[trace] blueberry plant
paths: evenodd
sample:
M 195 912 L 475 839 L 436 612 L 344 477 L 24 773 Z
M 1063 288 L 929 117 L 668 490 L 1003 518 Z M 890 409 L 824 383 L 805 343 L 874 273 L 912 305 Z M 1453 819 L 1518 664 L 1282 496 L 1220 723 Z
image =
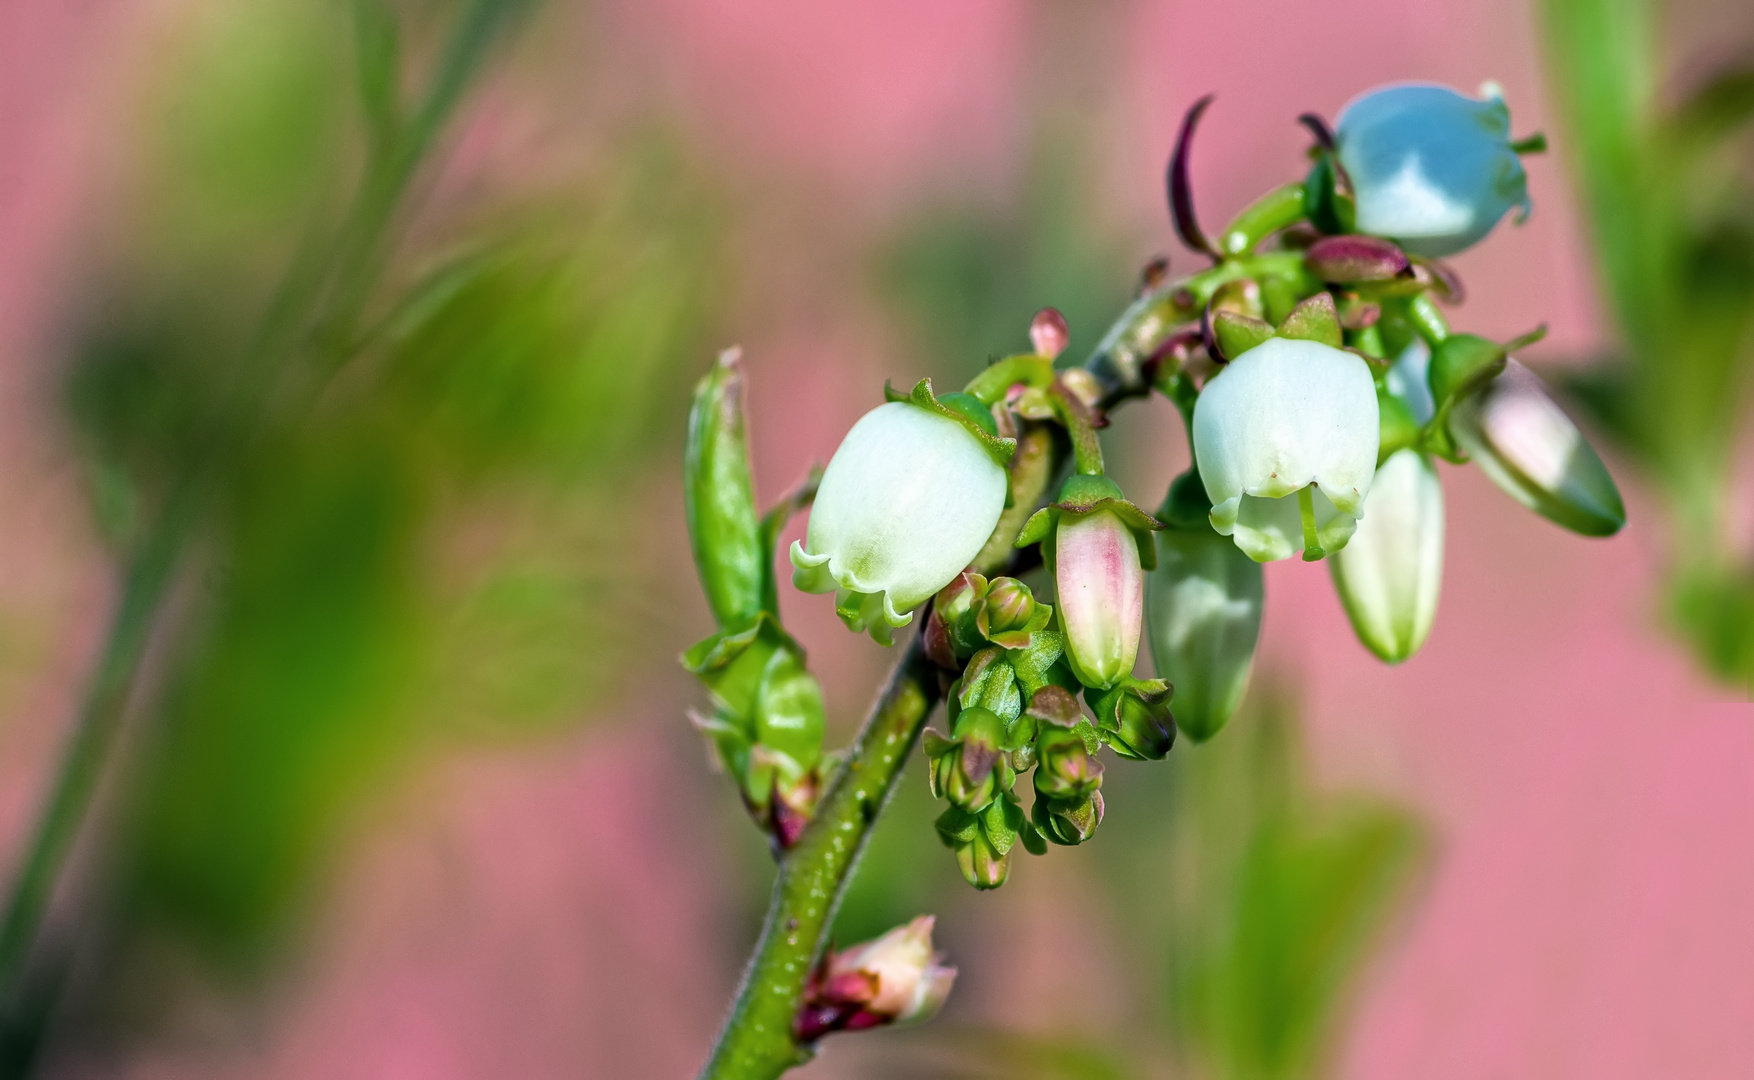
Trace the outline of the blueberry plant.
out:
M 1475 98 L 1435 84 L 1376 88 L 1349 103 L 1332 126 L 1314 113 L 1298 118 L 1313 138 L 1304 175 L 1259 197 L 1213 240 L 1197 224 L 1188 170 L 1190 143 L 1210 97 L 1187 111 L 1168 167 L 1168 195 L 1175 231 L 1211 265 L 1173 279 L 1161 259 L 1147 268 L 1140 292 L 1081 363 L 1066 363 L 1067 324 L 1051 307 L 1034 316 L 1027 350 L 996 360 L 964 387 L 946 392 L 927 379 L 897 390 L 852 426 L 828 464 L 763 515 L 755 502 L 742 408 L 744 378 L 736 349 L 723 353 L 697 389 L 687 437 L 685 489 L 695 562 L 718 630 L 684 656 L 712 703 L 696 720 L 780 861 L 771 910 L 704 1077 L 770 1078 L 805 1060 L 823 1034 L 927 1018 L 948 995 L 955 975 L 932 950 L 928 916 L 847 951 L 828 946 L 834 912 L 862 847 L 917 745 L 932 792 L 946 804 L 935 829 L 973 888 L 1002 887 L 1018 855 L 1091 841 L 1105 816 L 1103 751 L 1128 762 L 1163 760 L 1180 734 L 1199 742 L 1218 735 L 1244 695 L 1260 627 L 1265 561 L 1325 561 L 1360 642 L 1386 663 L 1402 662 L 1423 646 L 1436 614 L 1444 546 L 1443 494 L 1433 460 L 1477 464 L 1511 497 L 1585 537 L 1615 534 L 1626 518 L 1613 478 L 1537 377 L 1511 356 L 1543 331 L 1503 343 L 1452 329 L 1442 307 L 1460 302 L 1462 283 L 1442 259 L 1482 241 L 1506 215 L 1530 211 L 1521 156 L 1544 148 L 1540 135 L 1513 141 L 1508 109 L 1491 83 Z M 902 651 L 863 728 L 843 752 L 825 754 L 822 692 L 779 618 L 776 543 L 790 516 L 809 508 L 807 534 L 789 550 L 795 588 L 830 595 L 845 626 Z M 1193 463 L 1149 512 L 1108 477 L 1098 433 L 1122 404 L 1156 392 L 1173 401 L 1185 424 Z M 1136 675 L 1140 641 L 1148 640 L 1155 677 Z M 1020 578 L 1040 566 L 1052 588 L 1039 594 Z M 941 700 L 944 728 L 926 727 Z

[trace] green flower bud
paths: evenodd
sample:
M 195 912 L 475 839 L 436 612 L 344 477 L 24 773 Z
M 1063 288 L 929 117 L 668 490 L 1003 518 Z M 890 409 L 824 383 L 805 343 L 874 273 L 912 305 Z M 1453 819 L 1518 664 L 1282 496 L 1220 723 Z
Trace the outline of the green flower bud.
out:
M 1032 821 L 1046 839 L 1061 846 L 1077 846 L 1092 837 L 1104 814 L 1104 801 L 1100 791 L 1093 791 L 1085 800 L 1073 801 L 1038 798 L 1031 811 Z
M 1174 690 L 1166 680 L 1150 680 L 1129 680 L 1099 695 L 1087 691 L 1098 725 L 1117 754 L 1135 760 L 1161 760 L 1172 748 L 1175 736 L 1175 718 L 1169 708 Z
M 1350 544 L 1336 556 L 1330 567 L 1335 586 L 1360 641 L 1384 662 L 1400 663 L 1421 648 L 1433 625 L 1442 575 L 1444 516 L 1441 486 L 1432 465 L 1413 449 L 1396 451 L 1379 469 L 1366 502 L 1366 511 Z
M 697 384 L 687 426 L 684 467 L 685 512 L 696 566 L 709 607 L 721 628 L 744 624 L 762 608 L 764 585 L 769 572 L 753 488 L 742 404 L 744 381 L 738 348 L 722 351 L 710 372 Z
M 1038 797 L 1071 801 L 1084 801 L 1101 786 L 1103 768 L 1081 734 L 1074 729 L 1045 723 L 1036 739 L 1037 766 L 1034 775 L 1034 786 Z
M 1157 535 L 1158 565 L 1149 578 L 1147 590 L 1147 621 L 1157 674 L 1175 687 L 1175 722 L 1179 728 L 1198 743 L 1218 732 L 1237 709 L 1247 684 L 1261 624 L 1264 589 L 1262 567 L 1205 524 L 1199 507 L 1205 503 L 1197 474 L 1190 471 L 1175 482 L 1163 514 L 1172 526 Z
M 1586 536 L 1610 536 L 1625 525 L 1625 508 L 1611 474 L 1569 418 L 1548 395 L 1539 378 L 1521 364 L 1511 359 L 1503 371 L 1478 393 L 1458 403 L 1451 416 L 1450 429 L 1458 442 L 1499 487 L 1538 513 L 1568 529 Z
M 977 705 L 963 708 L 954 721 L 951 740 L 930 740 L 926 749 L 932 765 L 929 777 L 933 794 L 969 812 L 979 812 L 1011 788 L 1015 778 L 1006 751 L 1006 723 L 989 709 Z
M 1021 808 L 1014 798 L 1006 797 L 994 801 L 978 815 L 952 805 L 938 818 L 936 825 L 941 841 L 955 852 L 959 868 L 970 885 L 981 890 L 995 889 L 1002 885 L 1008 876 L 1010 854 L 1022 830 L 1028 828 Z
M 1014 578 L 998 578 L 991 582 L 977 618 L 983 635 L 989 637 L 1029 628 L 1039 608 L 1028 586 Z

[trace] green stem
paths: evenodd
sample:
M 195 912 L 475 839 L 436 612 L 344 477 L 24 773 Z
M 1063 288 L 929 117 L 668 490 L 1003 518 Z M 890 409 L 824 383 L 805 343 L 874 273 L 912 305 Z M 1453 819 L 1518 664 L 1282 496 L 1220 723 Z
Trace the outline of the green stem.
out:
M 1319 541 L 1313 503 L 1313 485 L 1306 485 L 1297 492 L 1304 539 L 1303 561 L 1316 561 L 1322 558 L 1325 553 Z
M 187 505 L 168 515 L 137 550 L 124 577 L 122 595 L 94 675 L 38 825 L 12 889 L 0 931 L 0 986 L 7 991 L 0 1000 L 9 1011 L 14 1005 L 13 994 L 62 865 L 99 780 L 110 747 L 114 741 L 159 603 L 177 564 L 187 518 Z
M 1101 476 L 1105 473 L 1102 449 L 1096 427 L 1096 419 L 1089 408 L 1063 385 L 1056 384 L 1052 392 L 1056 412 L 1068 432 L 1074 457 L 1074 465 L 1078 474 L 1088 476 Z
M 1049 358 L 1034 354 L 1023 354 L 1005 358 L 990 365 L 966 385 L 964 391 L 989 406 L 1001 401 L 1011 386 L 1020 383 L 1039 389 L 1051 385 L 1053 378 L 1052 362 Z
M 810 1058 L 810 1051 L 793 1040 L 793 1028 L 809 973 L 825 947 L 833 916 L 870 830 L 898 783 L 903 767 L 939 697 L 937 672 L 925 657 L 917 634 L 898 661 L 888 683 L 801 838 L 782 863 L 774 888 L 772 907 L 732 1011 L 701 1077 L 713 1080 L 754 1080 L 775 1077 Z

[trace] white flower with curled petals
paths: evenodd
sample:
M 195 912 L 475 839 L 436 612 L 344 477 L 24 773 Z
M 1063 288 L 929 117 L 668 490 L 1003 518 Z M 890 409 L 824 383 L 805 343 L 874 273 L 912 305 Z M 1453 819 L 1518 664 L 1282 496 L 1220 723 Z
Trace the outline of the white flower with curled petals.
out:
M 869 412 L 852 427 L 825 470 L 810 514 L 806 540 L 792 545 L 793 583 L 806 593 L 836 592 L 840 618 L 857 633 L 868 629 L 877 640 L 888 645 L 892 629 L 911 622 L 911 612 L 955 578 L 979 552 L 995 528 L 1006 502 L 1007 475 L 991 449 L 966 422 L 908 401 L 891 401 Z
M 1379 413 L 1374 382 L 1368 365 L 1357 355 L 1314 341 L 1273 337 L 1235 358 L 1201 390 L 1193 418 L 1193 441 L 1200 474 L 1212 504 L 1211 525 L 1259 563 L 1283 559 L 1302 551 L 1309 560 L 1343 548 L 1352 534 L 1370 488 L 1379 444 Z

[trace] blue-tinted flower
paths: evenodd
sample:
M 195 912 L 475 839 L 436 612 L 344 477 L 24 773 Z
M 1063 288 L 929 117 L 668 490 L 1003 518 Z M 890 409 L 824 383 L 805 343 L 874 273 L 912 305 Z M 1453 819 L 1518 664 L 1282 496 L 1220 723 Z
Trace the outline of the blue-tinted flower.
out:
M 1429 84 L 1397 84 L 1374 90 L 1350 102 L 1341 113 L 1336 134 L 1339 159 L 1352 180 L 1356 202 L 1356 226 L 1358 231 L 1391 238 L 1412 254 L 1444 256 L 1464 250 L 1483 238 L 1512 207 L 1529 212 L 1525 170 L 1511 144 L 1509 111 L 1500 97 L 1470 98 L 1447 87 Z

